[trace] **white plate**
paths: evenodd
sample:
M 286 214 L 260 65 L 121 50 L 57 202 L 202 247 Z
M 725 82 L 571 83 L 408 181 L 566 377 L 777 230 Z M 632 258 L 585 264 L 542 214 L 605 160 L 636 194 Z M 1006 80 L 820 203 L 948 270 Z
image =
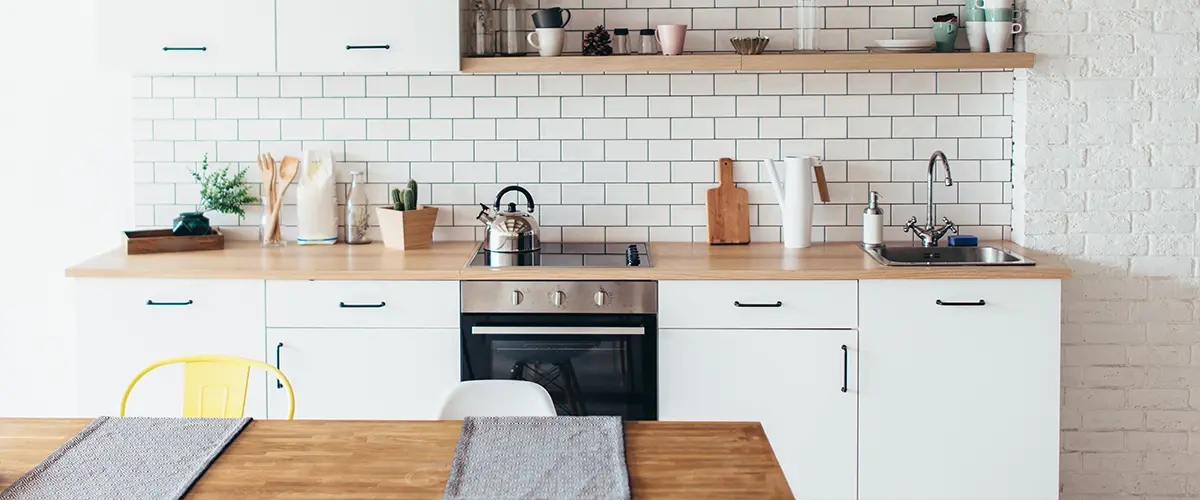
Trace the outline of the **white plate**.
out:
M 928 47 L 904 48 L 888 48 L 873 46 L 867 46 L 865 47 L 869 52 L 880 53 L 921 53 L 930 52 L 934 49 L 932 46 Z
M 931 40 L 894 39 L 890 40 L 876 40 L 875 42 L 878 47 L 891 49 L 910 48 L 923 48 L 935 46 L 935 42 Z

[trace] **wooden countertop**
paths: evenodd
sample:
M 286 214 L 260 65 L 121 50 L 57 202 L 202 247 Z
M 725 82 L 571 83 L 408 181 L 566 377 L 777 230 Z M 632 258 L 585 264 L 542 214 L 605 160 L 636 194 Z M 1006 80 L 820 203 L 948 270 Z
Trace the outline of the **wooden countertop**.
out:
M 817 244 L 808 249 L 790 250 L 777 243 L 726 246 L 686 243 L 650 243 L 651 268 L 512 268 L 498 269 L 465 267 L 468 260 L 479 244 L 471 242 L 441 242 L 428 249 L 404 251 L 389 250 L 380 245 L 293 246 L 267 250 L 252 242 L 230 242 L 224 250 L 182 253 L 127 256 L 121 248 L 101 255 L 66 270 L 69 277 L 94 278 L 175 278 L 366 280 L 704 280 L 977 279 L 1060 279 L 1070 277 L 1071 271 L 1058 257 L 1025 249 L 1009 242 L 988 242 L 1016 252 L 1038 263 L 1034 266 L 994 267 L 887 267 L 876 262 L 852 243 Z
M 201 477 L 185 497 L 194 499 L 323 498 L 354 499 L 441 499 L 462 423 L 458 421 L 308 421 L 254 420 Z M 773 499 L 793 498 L 760 423 L 626 422 L 625 427 L 626 453 L 632 491 L 638 500 L 718 498 Z M 0 491 L 6 487 L 89 423 L 88 419 L 0 419 Z

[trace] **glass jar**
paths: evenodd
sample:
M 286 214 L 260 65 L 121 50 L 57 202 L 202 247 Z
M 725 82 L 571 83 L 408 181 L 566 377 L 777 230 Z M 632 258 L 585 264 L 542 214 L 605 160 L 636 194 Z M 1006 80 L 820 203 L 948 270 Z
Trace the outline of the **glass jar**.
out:
M 654 29 L 644 29 L 640 31 L 640 45 L 639 54 L 646 55 L 656 55 L 658 52 L 658 46 L 656 37 L 656 33 Z
M 282 238 L 280 213 L 276 212 L 275 208 L 269 199 L 269 196 L 262 196 L 263 212 L 261 228 L 261 236 L 262 246 L 269 248 L 286 246 Z
M 502 0 L 496 10 L 498 21 L 496 54 L 500 56 L 523 56 L 526 52 L 526 30 L 523 21 L 525 17 L 525 10 L 522 0 Z
M 613 55 L 627 55 L 630 53 L 629 38 L 629 30 L 625 28 L 618 28 L 613 31 L 612 43 L 613 51 Z
M 365 189 L 363 185 L 363 172 L 355 171 L 351 173 L 351 185 L 345 207 L 345 221 L 346 231 L 345 240 L 347 244 L 365 244 L 371 242 L 368 233 L 370 225 L 370 209 Z
M 468 55 L 476 57 L 483 57 L 494 56 L 496 52 L 495 46 L 496 38 L 496 22 L 495 15 L 492 5 L 492 0 L 470 0 L 469 6 L 467 10 L 468 18 Z
M 816 0 L 796 0 L 794 38 L 794 50 L 800 52 L 820 52 L 819 37 L 821 25 L 822 10 L 818 5 Z

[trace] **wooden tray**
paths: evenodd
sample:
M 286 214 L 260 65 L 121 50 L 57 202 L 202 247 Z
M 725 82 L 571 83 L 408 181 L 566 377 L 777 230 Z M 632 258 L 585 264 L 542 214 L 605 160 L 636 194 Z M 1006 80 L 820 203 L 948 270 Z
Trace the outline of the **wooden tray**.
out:
M 125 245 L 127 255 L 179 252 L 214 250 L 224 249 L 224 235 L 215 227 L 209 235 L 201 236 L 173 236 L 171 229 L 162 229 L 129 231 L 125 232 Z

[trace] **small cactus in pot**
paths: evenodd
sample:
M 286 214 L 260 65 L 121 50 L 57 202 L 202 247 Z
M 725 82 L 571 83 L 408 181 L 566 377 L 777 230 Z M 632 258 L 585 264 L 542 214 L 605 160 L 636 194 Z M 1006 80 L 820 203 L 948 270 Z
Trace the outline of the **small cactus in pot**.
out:
M 394 211 L 408 211 L 417 210 L 417 196 L 418 188 L 417 184 L 413 179 L 407 182 L 407 187 L 403 189 L 397 188 L 392 189 L 391 194 L 391 199 Z
M 424 248 L 430 245 L 438 211 L 437 207 L 417 207 L 418 184 L 411 179 L 404 188 L 393 188 L 390 193 L 391 206 L 377 208 L 378 218 L 385 246 L 395 249 L 403 249 Z

